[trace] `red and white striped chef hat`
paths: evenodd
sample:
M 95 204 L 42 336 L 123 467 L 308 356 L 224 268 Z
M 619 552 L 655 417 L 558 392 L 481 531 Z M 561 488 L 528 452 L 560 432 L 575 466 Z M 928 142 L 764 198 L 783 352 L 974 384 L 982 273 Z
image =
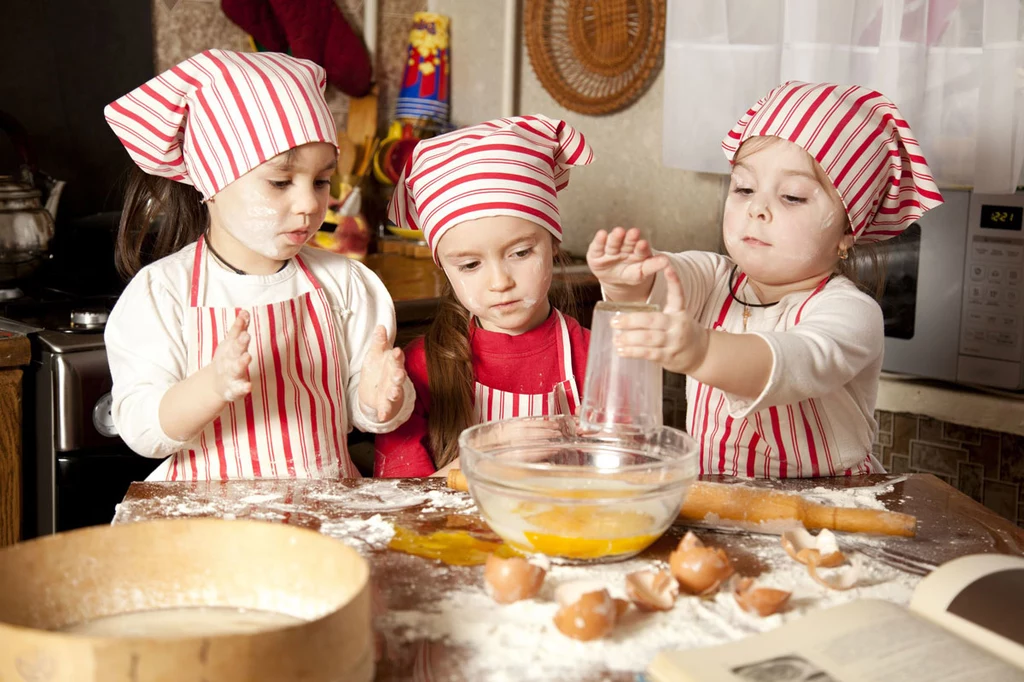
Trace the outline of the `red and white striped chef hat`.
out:
M 790 81 L 774 89 L 747 111 L 722 142 L 724 152 L 731 163 L 744 140 L 759 136 L 775 136 L 798 144 L 817 161 L 831 180 L 845 206 L 855 240 L 863 242 L 881 241 L 901 233 L 923 214 L 943 201 L 917 140 L 894 103 L 880 93 L 863 87 Z
M 562 235 L 557 198 L 558 192 L 568 185 L 570 167 L 590 164 L 594 155 L 582 134 L 565 122 L 537 115 L 493 120 L 419 142 L 402 173 L 388 208 L 388 218 L 399 227 L 422 231 L 436 259 L 437 244 L 446 230 L 465 221 L 503 215 L 522 218 L 538 224 L 561 241 Z
M 137 165 L 145 172 L 195 186 L 206 200 L 249 171 L 277 155 L 309 142 L 324 142 L 337 146 L 335 123 L 324 97 L 325 70 L 312 62 L 277 53 L 242 53 L 209 49 L 186 60 L 109 104 L 104 111 L 108 123 Z

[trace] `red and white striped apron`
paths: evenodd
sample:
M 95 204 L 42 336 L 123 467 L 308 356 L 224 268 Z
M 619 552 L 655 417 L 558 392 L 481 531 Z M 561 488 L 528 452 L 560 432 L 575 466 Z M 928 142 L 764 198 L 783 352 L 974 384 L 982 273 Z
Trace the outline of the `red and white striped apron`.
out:
M 568 329 L 561 311 L 555 310 L 559 327 L 559 333 L 556 338 L 557 350 L 562 360 L 560 376 L 552 390 L 546 393 L 532 394 L 520 394 L 498 390 L 476 382 L 474 404 L 477 423 L 483 423 L 498 420 L 524 416 L 538 416 L 552 414 L 575 414 L 580 401 L 578 390 L 573 371 L 571 349 Z
M 147 480 L 223 480 L 239 478 L 331 478 L 360 477 L 347 451 L 345 424 L 347 420 L 341 355 L 337 346 L 338 330 L 326 292 L 298 255 L 294 260 L 301 273 L 312 283 L 314 290 L 299 297 L 270 304 L 246 308 L 250 315 L 251 393 L 227 405 L 187 448 L 167 458 Z M 188 374 L 209 365 L 218 344 L 243 308 L 201 306 L 207 271 L 207 256 L 203 237 L 196 243 L 189 308 L 185 316 Z
M 736 420 L 728 414 L 728 401 L 721 390 L 691 380 L 693 385 L 687 392 L 689 425 L 687 430 L 699 442 L 701 455 L 700 475 L 709 474 L 769 478 L 808 477 L 884 473 L 880 466 L 875 467 L 870 453 L 854 468 L 843 468 L 828 419 L 820 399 L 807 399 L 794 404 L 773 406 Z M 735 300 L 727 292 L 712 328 L 722 329 Z M 795 324 L 799 324 L 802 312 L 808 301 L 820 292 L 828 282 L 826 277 L 811 293 L 797 311 Z M 740 274 L 731 293 L 735 296 L 746 280 L 746 274 Z

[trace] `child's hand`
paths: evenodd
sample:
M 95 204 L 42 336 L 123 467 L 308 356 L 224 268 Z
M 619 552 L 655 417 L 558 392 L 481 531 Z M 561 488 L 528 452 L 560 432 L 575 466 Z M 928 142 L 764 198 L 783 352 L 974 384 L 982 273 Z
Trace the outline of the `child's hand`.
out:
M 363 363 L 358 394 L 360 402 L 367 410 L 375 412 L 378 422 L 387 422 L 399 412 L 404 401 L 404 384 L 407 376 L 404 366 L 404 352 L 400 349 L 392 348 L 388 340 L 386 328 L 378 326 L 374 331 L 370 348 Z
M 590 245 L 586 256 L 588 265 L 600 282 L 609 301 L 640 302 L 646 300 L 653 285 L 653 275 L 669 265 L 669 259 L 663 255 L 654 256 L 647 241 L 640 238 L 640 231 L 634 227 L 629 230 L 617 226 L 609 234 L 603 230 L 598 231 Z
M 670 268 L 666 272 L 667 294 L 666 304 L 662 312 L 621 314 L 613 318 L 611 325 L 615 330 L 615 343 L 618 354 L 623 357 L 648 359 L 656 362 L 664 368 L 677 373 L 688 374 L 700 367 L 707 355 L 710 331 L 701 325 L 696 320 L 684 307 L 684 294 L 681 283 L 675 271 Z
M 248 367 L 252 359 L 247 349 L 251 338 L 247 330 L 250 320 L 249 312 L 242 311 L 237 317 L 224 338 L 218 345 L 211 362 L 213 373 L 213 388 L 217 395 L 227 402 L 232 402 L 251 393 Z

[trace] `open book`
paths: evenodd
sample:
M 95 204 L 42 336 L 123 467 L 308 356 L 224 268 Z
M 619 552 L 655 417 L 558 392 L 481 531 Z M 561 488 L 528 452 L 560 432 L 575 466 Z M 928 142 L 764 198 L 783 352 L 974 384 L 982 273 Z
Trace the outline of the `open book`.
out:
M 771 631 L 728 644 L 689 651 L 663 651 L 656 656 L 646 674 L 654 682 L 914 682 L 1024 682 L 1024 557 L 988 554 L 963 557 L 944 564 L 921 581 L 913 593 L 909 609 L 880 600 L 859 600 L 809 614 Z

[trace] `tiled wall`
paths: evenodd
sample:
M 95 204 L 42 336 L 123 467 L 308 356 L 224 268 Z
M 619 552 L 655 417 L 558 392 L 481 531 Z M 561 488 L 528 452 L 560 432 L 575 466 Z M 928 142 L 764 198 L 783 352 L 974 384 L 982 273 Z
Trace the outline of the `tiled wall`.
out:
M 962 426 L 921 416 L 900 413 L 876 412 L 879 427 L 874 448 L 875 455 L 891 473 L 931 473 L 1018 525 L 1024 526 L 1024 502 L 1021 485 L 1024 481 L 1024 437 Z

